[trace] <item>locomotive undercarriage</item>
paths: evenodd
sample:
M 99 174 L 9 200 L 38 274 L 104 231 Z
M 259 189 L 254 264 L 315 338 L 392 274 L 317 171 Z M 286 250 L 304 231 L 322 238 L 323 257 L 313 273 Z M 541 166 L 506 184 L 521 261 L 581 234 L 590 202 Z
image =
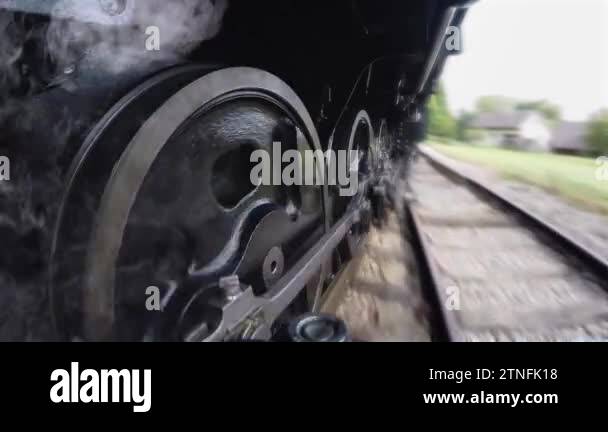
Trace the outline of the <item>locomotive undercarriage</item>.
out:
M 449 1 L 347 1 L 326 3 L 299 1 L 201 1 L 194 12 L 207 20 L 198 40 L 187 27 L 185 33 L 171 32 L 170 50 L 133 55 L 132 36 L 146 30 L 125 15 L 138 13 L 131 2 L 90 2 L 103 6 L 99 15 L 37 9 L 38 2 L 0 2 L 3 31 L 12 37 L 1 45 L 4 58 L 0 148 L 12 161 L 12 180 L 2 191 L 8 247 L 0 258 L 0 271 L 16 290 L 30 289 L 40 300 L 40 310 L 48 310 L 54 331 L 50 338 L 68 340 L 266 340 L 275 338 L 292 317 L 318 310 L 335 277 L 357 250 L 372 219 L 379 220 L 389 199 L 394 165 L 400 164 L 424 135 L 424 106 L 447 54 L 442 47 L 446 26 L 459 24 L 467 5 Z M 250 180 L 252 150 L 271 150 L 274 141 L 293 151 L 359 149 L 358 188 L 354 196 L 342 196 L 335 185 L 254 185 Z M 71 35 L 76 21 L 79 35 L 91 35 L 51 50 L 48 33 Z M 109 34 L 118 42 L 106 57 L 99 48 Z M 161 307 L 151 309 L 145 300 L 158 289 Z M 192 1 L 158 3 L 178 7 Z M 186 45 L 177 44 L 187 34 Z

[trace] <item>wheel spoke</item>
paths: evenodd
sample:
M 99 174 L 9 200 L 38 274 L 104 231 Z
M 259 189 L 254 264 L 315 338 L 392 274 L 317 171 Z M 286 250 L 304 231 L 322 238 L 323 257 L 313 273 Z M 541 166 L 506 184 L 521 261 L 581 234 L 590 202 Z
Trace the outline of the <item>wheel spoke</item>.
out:
M 80 270 L 84 284 L 79 305 L 83 318 L 80 332 L 88 339 L 138 339 L 150 334 L 175 335 L 175 326 L 183 309 L 199 291 L 213 286 L 221 276 L 237 273 L 260 294 L 270 288 L 276 278 L 267 275 L 285 272 L 301 255 L 302 238 L 313 240 L 322 235 L 315 227 L 328 225 L 323 220 L 323 189 L 316 187 L 284 187 L 280 185 L 253 184 L 250 179 L 252 151 L 265 149 L 273 158 L 272 143 L 281 142 L 283 149 L 320 148 L 312 122 L 293 92 L 275 77 L 252 69 L 236 68 L 209 74 L 180 90 L 161 105 L 134 135 L 110 170 L 101 173 L 93 224 L 85 231 L 89 244 L 85 260 Z M 160 288 L 168 306 L 163 311 L 149 310 L 146 305 L 145 289 L 152 286 Z M 203 317 L 193 328 L 211 328 L 213 320 Z M 280 251 L 280 267 L 278 258 L 271 262 L 264 262 L 270 251 Z M 159 324 L 165 327 L 160 333 L 148 329 Z M 259 91 L 254 88 L 261 81 L 269 86 Z M 203 305 L 204 315 L 214 316 L 212 310 Z M 79 181 L 83 173 L 75 172 L 74 179 Z M 82 163 L 90 162 L 85 154 Z

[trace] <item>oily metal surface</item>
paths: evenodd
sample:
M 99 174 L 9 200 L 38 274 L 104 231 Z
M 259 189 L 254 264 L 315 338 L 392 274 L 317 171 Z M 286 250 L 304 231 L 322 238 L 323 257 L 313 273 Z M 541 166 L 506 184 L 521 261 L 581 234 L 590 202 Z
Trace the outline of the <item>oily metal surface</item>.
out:
M 412 208 L 419 220 L 418 228 L 424 237 L 438 275 L 438 289 L 443 292 L 443 300 L 450 299 L 451 303 L 446 306 L 460 328 L 460 336 L 463 340 L 478 341 L 512 340 L 517 341 L 537 341 L 603 340 L 608 337 L 608 296 L 600 281 L 587 271 L 581 262 L 573 259 L 567 251 L 558 249 L 544 237 L 524 225 L 510 213 L 477 195 L 463 183 L 439 172 L 424 159 L 420 159 L 414 167 L 410 181 L 416 198 Z

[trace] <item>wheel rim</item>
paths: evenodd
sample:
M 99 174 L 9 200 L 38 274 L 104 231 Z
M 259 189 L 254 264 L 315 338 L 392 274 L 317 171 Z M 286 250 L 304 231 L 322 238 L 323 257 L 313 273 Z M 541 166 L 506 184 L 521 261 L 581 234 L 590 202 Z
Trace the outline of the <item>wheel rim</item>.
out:
M 227 186 L 221 177 L 223 172 L 237 173 L 245 167 L 243 155 L 276 138 L 301 145 L 295 130 L 302 131 L 307 145 L 318 149 L 318 140 L 311 120 L 297 96 L 277 78 L 265 72 L 247 68 L 233 68 L 210 73 L 186 86 L 165 101 L 140 128 L 120 157 L 103 191 L 90 238 L 85 267 L 84 289 L 82 294 L 83 330 L 88 340 L 103 340 L 116 338 L 137 339 L 143 330 L 137 323 L 148 325 L 159 315 L 144 310 L 143 290 L 150 284 L 158 283 L 161 278 L 148 275 L 156 269 L 166 276 L 166 286 L 161 286 L 164 305 L 172 295 L 176 285 L 187 285 L 181 291 L 195 290 L 221 275 L 255 266 L 254 260 L 242 257 L 254 247 L 248 242 L 259 223 L 274 211 L 295 207 L 299 209 L 298 228 L 313 226 L 320 213 L 304 214 L 298 195 L 281 188 L 266 187 L 248 188 Z M 164 247 L 169 253 L 165 261 L 142 258 L 142 251 L 152 252 L 156 240 L 167 236 Z M 321 210 L 326 194 L 317 188 L 319 206 Z M 236 124 L 256 129 L 252 131 L 235 131 Z M 248 136 L 246 140 L 233 140 L 235 132 L 239 137 Z M 265 242 L 256 251 L 264 254 Z M 221 179 L 214 182 L 215 170 Z
M 210 68 L 203 65 L 188 65 L 169 69 L 150 78 L 127 94 L 108 111 L 86 137 L 69 170 L 55 226 L 49 262 L 49 298 L 54 326 L 58 337 L 69 340 L 83 335 L 74 333 L 70 330 L 80 327 L 82 323 L 80 308 L 82 301 L 82 275 L 84 271 L 84 259 L 89 235 L 101 194 L 114 165 L 129 141 L 139 127 L 139 122 L 132 119 L 146 119 L 167 98 L 185 85 L 208 72 Z

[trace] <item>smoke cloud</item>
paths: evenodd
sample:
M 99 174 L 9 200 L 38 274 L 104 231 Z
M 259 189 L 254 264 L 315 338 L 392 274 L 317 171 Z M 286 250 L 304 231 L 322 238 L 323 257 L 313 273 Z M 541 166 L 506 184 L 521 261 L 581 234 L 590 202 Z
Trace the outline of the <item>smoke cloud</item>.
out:
M 0 156 L 9 156 L 11 163 L 11 180 L 0 184 L 0 340 L 38 340 L 50 337 L 45 274 L 51 234 L 62 187 L 65 166 L 70 163 L 65 157 L 66 142 L 82 143 L 78 133 L 93 125 L 85 115 L 78 116 L 78 110 L 67 109 L 80 95 L 72 92 L 63 78 L 77 71 L 77 75 L 93 74 L 113 78 L 119 83 L 123 73 L 135 69 L 152 72 L 155 64 L 174 61 L 185 57 L 202 42 L 218 35 L 229 0 L 0 0 Z M 159 51 L 147 51 L 146 44 L 148 27 L 158 27 Z M 37 98 L 50 86 L 61 86 L 57 98 Z M 96 102 L 84 100 L 92 106 Z
M 50 54 L 57 63 L 68 66 L 79 59 L 74 57 L 86 52 L 85 59 L 96 67 L 101 67 L 110 72 L 118 73 L 132 66 L 160 60 L 169 60 L 185 56 L 200 43 L 214 37 L 220 30 L 222 19 L 228 5 L 227 0 L 189 0 L 169 1 L 163 0 L 127 1 L 122 12 L 115 15 L 108 14 L 100 5 L 106 3 L 117 4 L 117 1 L 98 1 L 95 6 L 84 8 L 82 0 L 62 0 L 57 2 L 52 11 L 52 17 L 75 17 L 75 19 L 54 19 L 48 27 L 47 42 Z M 158 29 L 160 51 L 147 51 L 146 46 L 146 30 L 151 27 Z M 112 6 L 106 6 L 105 10 L 112 10 Z

